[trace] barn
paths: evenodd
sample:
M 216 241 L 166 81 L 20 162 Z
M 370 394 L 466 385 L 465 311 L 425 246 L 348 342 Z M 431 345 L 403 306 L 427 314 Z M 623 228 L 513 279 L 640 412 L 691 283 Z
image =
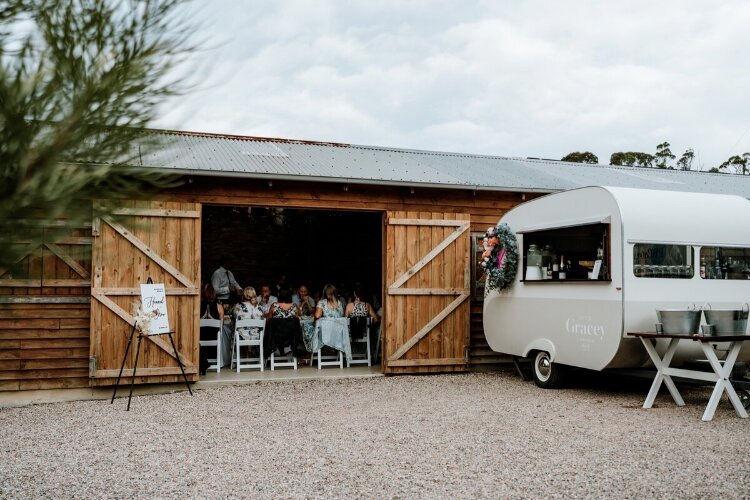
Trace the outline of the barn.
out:
M 140 158 L 142 167 L 181 175 L 184 182 L 176 188 L 135 200 L 92 200 L 93 204 L 113 205 L 115 216 L 97 218 L 33 249 L 11 269 L 0 269 L 0 391 L 27 391 L 111 386 L 117 377 L 132 323 L 132 306 L 147 278 L 165 284 L 170 321 L 190 381 L 198 381 L 200 284 L 207 281 L 223 256 L 230 259 L 235 276 L 242 285 L 272 284 L 281 277 L 315 287 L 325 283 L 357 282 L 367 289 L 373 302 L 383 307 L 379 363 L 373 370 L 387 374 L 458 372 L 491 368 L 508 360 L 487 348 L 482 329 L 481 304 L 483 291 L 477 256 L 483 232 L 513 206 L 543 194 L 589 185 L 602 185 L 735 194 L 750 198 L 750 176 L 567 163 L 542 159 L 512 158 L 293 140 L 155 130 L 162 147 Z M 180 372 L 169 342 L 160 336 L 147 340 L 138 362 L 136 384 L 177 383 Z M 134 359 L 131 352 L 124 375 L 130 381 Z

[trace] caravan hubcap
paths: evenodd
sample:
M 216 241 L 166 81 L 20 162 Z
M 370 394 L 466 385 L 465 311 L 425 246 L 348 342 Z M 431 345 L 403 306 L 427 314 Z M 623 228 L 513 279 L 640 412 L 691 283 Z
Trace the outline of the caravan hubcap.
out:
M 539 380 L 545 381 L 550 378 L 551 368 L 551 362 L 548 353 L 544 352 L 541 352 L 537 354 L 535 366 Z

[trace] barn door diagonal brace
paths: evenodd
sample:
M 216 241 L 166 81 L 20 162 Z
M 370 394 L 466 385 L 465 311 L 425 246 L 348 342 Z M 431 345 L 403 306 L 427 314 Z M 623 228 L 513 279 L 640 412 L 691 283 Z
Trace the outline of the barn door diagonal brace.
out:
M 469 229 L 470 225 L 470 221 L 446 221 L 454 223 L 458 226 L 454 231 L 437 246 L 405 272 L 390 285 L 388 289 L 395 289 L 400 287 L 450 245 Z M 389 224 L 393 224 L 404 223 L 401 219 L 389 221 Z
M 105 295 L 92 288 L 92 296 L 120 317 L 130 325 L 135 325 L 135 318 Z M 174 352 L 166 341 L 159 337 L 154 335 L 150 335 L 145 337 L 155 344 L 165 352 L 187 368 L 194 368 L 194 365 L 189 358 L 175 350 Z
M 186 276 L 160 256 L 145 243 L 133 234 L 126 228 L 109 217 L 101 218 L 118 233 L 165 270 L 186 287 L 191 288 L 195 288 L 194 283 Z
M 469 297 L 469 293 L 462 293 L 419 331 L 388 358 L 389 361 L 394 361 L 400 358 L 410 349 L 415 345 L 444 319 L 456 309 Z

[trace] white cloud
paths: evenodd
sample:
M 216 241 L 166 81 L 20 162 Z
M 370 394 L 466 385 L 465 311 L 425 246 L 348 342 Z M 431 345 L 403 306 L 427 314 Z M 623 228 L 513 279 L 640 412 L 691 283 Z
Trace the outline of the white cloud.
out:
M 689 146 L 695 148 L 708 168 L 732 154 L 750 149 L 750 134 L 742 135 L 750 123 L 745 102 L 750 70 L 744 63 L 746 49 L 750 44 L 750 5 L 743 2 L 577 2 L 539 1 L 517 2 L 342 2 L 300 0 L 285 2 L 212 2 L 203 34 L 219 46 L 203 56 L 209 60 L 201 80 L 203 89 L 165 108 L 162 126 L 215 132 L 275 136 L 424 149 L 557 158 L 573 150 L 592 150 L 605 162 L 614 150 L 653 151 L 657 143 L 668 140 L 677 154 Z

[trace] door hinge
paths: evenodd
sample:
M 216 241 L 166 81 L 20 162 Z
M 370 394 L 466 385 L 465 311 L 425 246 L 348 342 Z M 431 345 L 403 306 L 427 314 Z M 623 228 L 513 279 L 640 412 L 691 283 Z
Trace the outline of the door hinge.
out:
M 90 377 L 94 379 L 95 375 L 97 365 L 97 361 L 95 356 L 90 356 L 89 359 L 89 369 Z

